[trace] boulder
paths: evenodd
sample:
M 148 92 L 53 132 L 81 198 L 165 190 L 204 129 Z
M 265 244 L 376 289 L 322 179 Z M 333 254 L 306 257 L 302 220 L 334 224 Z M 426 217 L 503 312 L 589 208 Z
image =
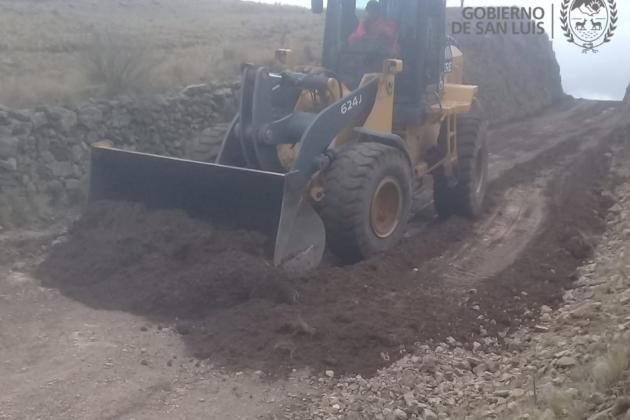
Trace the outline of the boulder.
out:
M 61 129 L 67 133 L 69 133 L 77 124 L 77 116 L 75 112 L 60 106 L 55 106 L 47 109 L 48 113 L 48 118 L 53 121 L 56 121 Z
M 96 129 L 98 125 L 103 121 L 103 113 L 99 108 L 91 106 L 81 108 L 78 119 L 80 124 L 90 129 Z
M 15 137 L 0 137 L 0 158 L 5 158 L 16 157 L 18 153 L 19 140 Z
M 72 149 L 67 146 L 63 144 L 50 144 L 50 151 L 54 157 L 58 161 L 68 161 L 72 159 L 73 155 Z
M 17 161 L 14 157 L 10 157 L 9 159 L 3 160 L 0 159 L 0 169 L 2 169 L 8 171 L 16 171 L 17 169 Z
M 36 112 L 31 115 L 31 121 L 33 128 L 33 130 L 36 130 L 47 125 L 48 123 L 48 119 L 45 113 L 43 112 Z
M 58 178 L 62 178 L 67 177 L 73 174 L 73 169 L 72 165 L 70 161 L 66 161 L 62 162 L 54 162 L 49 165 L 52 173 L 53 177 Z

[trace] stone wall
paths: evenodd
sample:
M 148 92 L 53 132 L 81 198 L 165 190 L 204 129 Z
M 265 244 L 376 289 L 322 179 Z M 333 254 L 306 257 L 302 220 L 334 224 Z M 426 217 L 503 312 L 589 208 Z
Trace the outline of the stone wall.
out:
M 136 100 L 124 97 L 109 101 L 95 101 L 79 107 L 44 106 L 29 110 L 10 110 L 0 106 L 0 225 L 4 229 L 28 225 L 54 216 L 55 210 L 78 204 L 85 200 L 89 167 L 89 145 L 96 141 L 105 139 L 113 141 L 115 147 L 169 156 L 186 157 L 190 140 L 215 124 L 226 121 L 234 115 L 237 104 L 235 91 L 237 87 L 234 83 L 217 83 L 207 85 L 191 86 L 175 97 L 156 97 L 149 100 Z

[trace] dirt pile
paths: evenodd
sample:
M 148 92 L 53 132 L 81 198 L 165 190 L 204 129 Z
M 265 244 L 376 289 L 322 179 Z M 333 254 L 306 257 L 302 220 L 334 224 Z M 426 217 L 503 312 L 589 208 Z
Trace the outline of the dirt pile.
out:
M 559 67 L 550 41 L 547 35 L 509 35 L 476 34 L 476 21 L 471 22 L 471 34 L 459 34 L 453 35 L 464 55 L 464 82 L 480 86 L 478 96 L 488 115 L 489 120 L 495 123 L 534 114 L 561 100 L 564 96 Z M 449 8 L 447 18 L 447 31 L 451 30 L 452 26 L 451 22 L 462 22 L 461 8 Z
M 247 232 L 222 232 L 205 223 L 188 218 L 182 211 L 152 211 L 140 205 L 104 202 L 90 206 L 82 217 L 70 230 L 69 240 L 53 248 L 49 257 L 38 267 L 37 274 L 45 284 L 59 288 L 65 294 L 96 308 L 119 309 L 143 315 L 185 318 L 198 318 L 245 302 L 253 298 L 261 297 L 276 302 L 289 302 L 292 294 L 280 274 L 267 261 L 268 241 L 263 235 Z
M 268 265 L 268 239 L 244 232 L 222 232 L 177 212 L 148 210 L 136 205 L 105 203 L 91 207 L 71 231 L 66 242 L 55 247 L 36 273 L 47 285 L 57 287 L 66 295 L 93 307 L 127 311 L 146 316 L 158 324 L 186 324 L 184 339 L 194 355 L 237 369 L 248 368 L 282 372 L 301 365 L 344 372 L 371 372 L 408 353 L 416 342 L 452 337 L 466 347 L 523 321 L 522 315 L 532 304 L 556 305 L 578 262 L 590 253 L 588 248 L 580 255 L 572 255 L 568 241 L 579 241 L 580 233 L 569 231 L 572 224 L 584 234 L 600 230 L 605 209 L 600 208 L 599 196 L 606 160 L 591 158 L 582 160 L 554 186 L 552 214 L 539 240 L 532 242 L 517 264 L 481 283 L 449 280 L 447 275 L 458 262 L 453 250 L 475 245 L 480 240 L 473 224 L 460 218 L 430 222 L 420 235 L 409 238 L 393 251 L 353 266 L 320 268 L 305 279 L 288 281 Z M 500 203 L 507 187 L 534 180 L 541 169 L 556 166 L 578 146 L 565 143 L 545 153 L 533 163 L 511 170 L 491 189 L 489 204 Z

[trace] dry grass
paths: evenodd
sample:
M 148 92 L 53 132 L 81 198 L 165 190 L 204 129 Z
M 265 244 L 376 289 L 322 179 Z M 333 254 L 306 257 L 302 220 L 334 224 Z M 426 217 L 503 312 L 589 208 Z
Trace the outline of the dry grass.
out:
M 43 103 L 83 101 L 89 97 L 128 93 L 163 92 L 188 84 L 203 82 L 215 77 L 234 77 L 243 61 L 269 64 L 274 55 L 274 50 L 283 46 L 295 50 L 299 62 L 314 62 L 319 57 L 323 19 L 321 15 L 312 15 L 307 9 L 242 2 L 234 0 L 141 0 L 109 1 L 52 0 L 35 2 L 0 0 L 0 103 L 15 107 L 27 107 Z
M 90 44 L 81 51 L 81 63 L 86 72 L 87 77 L 90 82 L 100 87 L 106 96 L 112 96 L 128 92 L 141 93 L 147 90 L 151 84 L 153 71 L 160 61 L 153 55 L 148 47 L 136 42 L 133 38 L 121 35 L 111 30 L 92 33 Z
M 599 390 L 606 390 L 620 381 L 627 372 L 628 366 L 628 345 L 614 344 L 608 348 L 607 354 L 599 358 L 593 367 L 591 375 L 596 385 Z

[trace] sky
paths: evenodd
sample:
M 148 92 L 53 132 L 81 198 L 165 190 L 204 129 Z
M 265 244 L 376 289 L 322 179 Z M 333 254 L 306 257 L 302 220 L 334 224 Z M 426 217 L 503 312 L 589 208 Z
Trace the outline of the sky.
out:
M 598 48 L 598 53 L 582 53 L 582 49 L 574 44 L 569 43 L 560 30 L 559 11 L 561 0 L 465 0 L 465 7 L 504 6 L 542 7 L 546 10 L 545 23 L 545 29 L 550 32 L 550 18 L 551 3 L 555 8 L 555 38 L 552 42 L 556 57 L 560 65 L 564 91 L 573 96 L 582 98 L 608 100 L 622 100 L 630 80 L 630 52 L 626 49 L 630 47 L 630 0 L 616 0 L 618 12 L 618 19 L 617 28 L 610 42 Z M 289 4 L 299 6 L 310 7 L 310 0 L 256 0 L 261 2 Z M 447 0 L 447 6 L 460 6 L 460 0 Z M 363 2 L 359 0 L 358 4 Z

